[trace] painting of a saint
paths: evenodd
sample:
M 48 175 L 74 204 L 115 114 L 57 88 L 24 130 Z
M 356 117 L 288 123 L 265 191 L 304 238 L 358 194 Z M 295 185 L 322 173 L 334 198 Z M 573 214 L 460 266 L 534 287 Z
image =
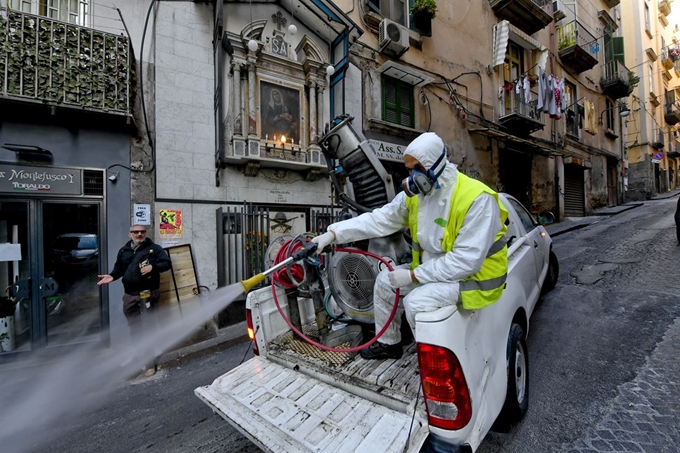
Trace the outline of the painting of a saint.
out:
M 270 140 L 274 140 L 274 136 L 278 142 L 281 135 L 285 136 L 288 142 L 291 138 L 298 145 L 300 141 L 300 93 L 298 90 L 261 81 L 260 88 L 261 136 L 266 137 Z

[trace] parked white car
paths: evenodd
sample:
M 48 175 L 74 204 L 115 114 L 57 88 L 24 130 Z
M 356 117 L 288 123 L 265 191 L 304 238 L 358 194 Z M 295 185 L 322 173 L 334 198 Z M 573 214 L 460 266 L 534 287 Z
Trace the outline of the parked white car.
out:
M 526 341 L 531 315 L 541 294 L 553 288 L 557 282 L 559 267 L 548 233 L 517 200 L 502 193 L 501 198 L 509 213 L 508 238 L 509 267 L 506 287 L 500 301 L 483 309 L 469 311 L 453 305 L 416 316 L 416 342 L 407 348 L 399 360 L 368 361 L 355 354 L 323 351 L 296 338 L 276 308 L 270 287 L 250 293 L 247 300 L 247 319 L 257 356 L 216 379 L 212 384 L 195 390 L 195 394 L 266 452 L 362 452 L 475 451 L 490 429 L 506 430 L 526 413 L 529 401 L 529 365 Z M 310 300 L 299 303 L 304 327 L 314 328 L 314 310 Z M 284 291 L 279 288 L 276 292 L 282 309 L 287 313 L 288 305 Z

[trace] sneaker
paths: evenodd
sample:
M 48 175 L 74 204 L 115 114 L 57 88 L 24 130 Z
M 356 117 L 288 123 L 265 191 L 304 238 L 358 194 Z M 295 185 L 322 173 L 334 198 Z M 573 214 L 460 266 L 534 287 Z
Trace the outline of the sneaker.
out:
M 390 345 L 384 344 L 377 341 L 368 347 L 360 351 L 360 355 L 365 359 L 369 360 L 378 359 L 376 360 L 391 359 L 399 359 L 402 355 L 402 347 L 400 344 Z

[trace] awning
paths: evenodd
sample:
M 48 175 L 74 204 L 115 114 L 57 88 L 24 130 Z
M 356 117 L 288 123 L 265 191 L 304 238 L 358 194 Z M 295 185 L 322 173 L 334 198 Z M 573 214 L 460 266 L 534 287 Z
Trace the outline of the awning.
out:
M 539 42 L 524 32 L 508 22 L 506 19 L 493 26 L 493 67 L 503 64 L 507 50 L 508 40 L 524 48 L 531 51 L 539 50 L 545 53 L 545 59 L 542 54 L 539 58 L 537 65 L 544 68 L 547 60 L 547 49 Z

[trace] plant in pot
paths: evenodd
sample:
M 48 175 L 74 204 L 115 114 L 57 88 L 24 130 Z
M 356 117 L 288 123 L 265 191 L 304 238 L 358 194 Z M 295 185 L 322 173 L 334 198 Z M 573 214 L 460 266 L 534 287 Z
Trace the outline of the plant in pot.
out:
M 410 10 L 413 20 L 413 24 L 417 31 L 426 36 L 432 36 L 431 25 L 432 19 L 436 17 L 437 9 L 436 0 L 415 0 Z

